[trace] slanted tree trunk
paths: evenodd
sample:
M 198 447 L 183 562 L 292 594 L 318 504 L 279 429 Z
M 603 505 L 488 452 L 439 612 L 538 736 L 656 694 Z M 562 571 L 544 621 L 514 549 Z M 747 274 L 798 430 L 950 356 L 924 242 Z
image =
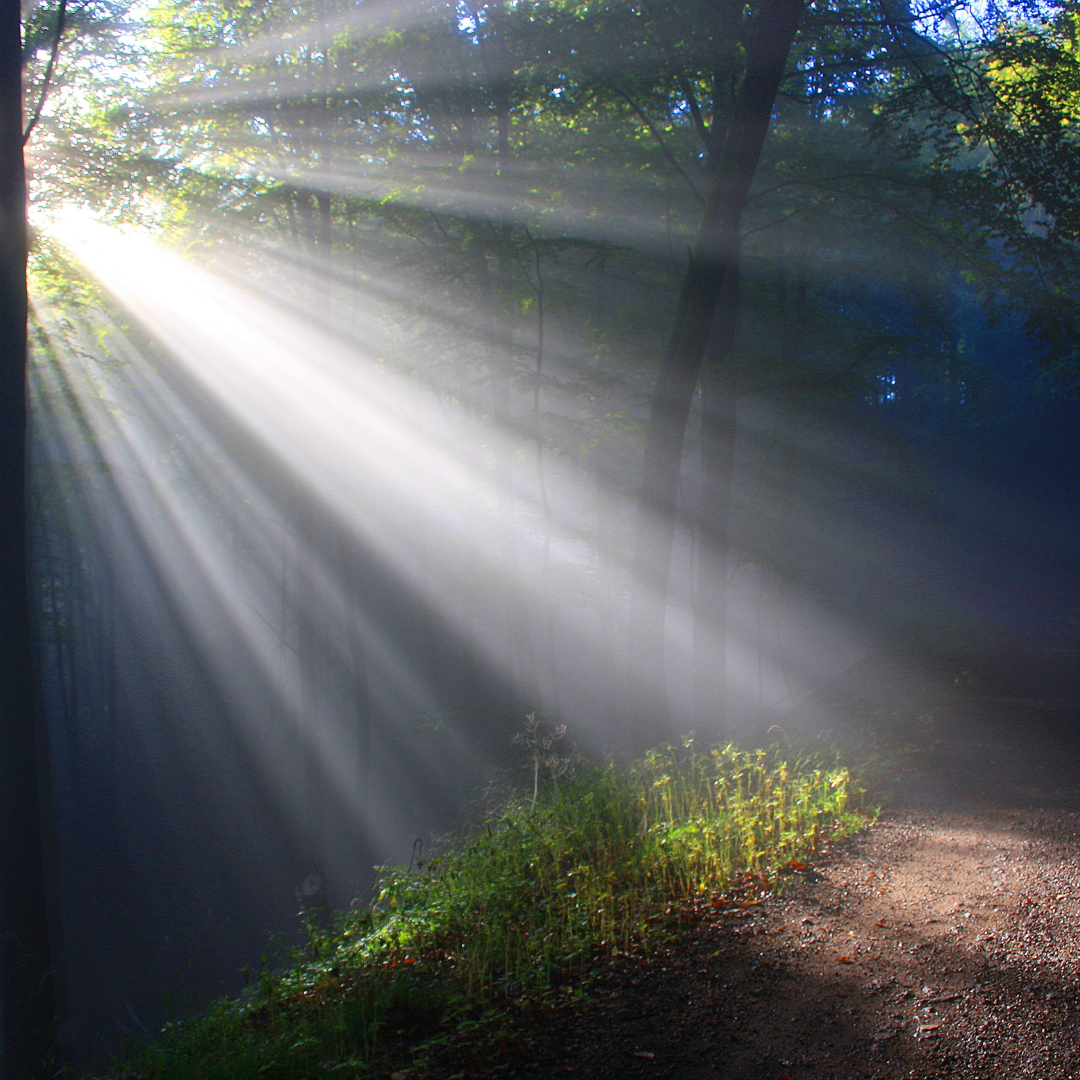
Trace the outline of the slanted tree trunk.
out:
M 717 304 L 726 278 L 738 267 L 742 217 L 769 126 L 777 93 L 804 6 L 804 0 L 765 0 L 749 50 L 745 72 L 683 284 L 672 332 L 652 400 L 643 460 L 634 563 L 634 597 L 631 617 L 628 670 L 634 702 L 630 739 L 642 746 L 671 736 L 666 697 L 664 653 L 664 623 L 684 433 L 692 399 L 709 339 L 715 331 Z
M 45 1058 L 52 1045 L 55 1010 L 49 953 L 39 778 L 48 761 L 35 720 L 27 556 L 26 260 L 26 191 L 22 149 L 21 21 L 19 0 L 0 0 L 0 847 L 0 1072 L 6 1080 L 34 1080 L 45 1075 Z

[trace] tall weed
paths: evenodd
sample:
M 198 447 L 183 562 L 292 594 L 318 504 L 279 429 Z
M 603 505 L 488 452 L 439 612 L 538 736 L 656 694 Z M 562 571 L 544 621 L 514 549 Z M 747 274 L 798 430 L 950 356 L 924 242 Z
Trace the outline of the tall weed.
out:
M 542 992 L 574 970 L 643 941 L 657 918 L 676 904 L 722 895 L 740 873 L 750 872 L 775 883 L 783 866 L 813 850 L 824 835 L 853 831 L 866 822 L 850 805 L 857 794 L 848 770 L 825 752 L 799 753 L 788 746 L 745 752 L 730 746 L 700 750 L 691 742 L 653 752 L 628 770 L 614 764 L 586 768 L 537 741 L 545 757 L 533 762 L 530 790 L 504 799 L 480 826 L 428 861 L 382 870 L 375 902 L 366 910 L 342 915 L 329 926 L 310 925 L 310 947 L 282 972 L 265 971 L 245 999 L 218 1003 L 207 1015 L 168 1030 L 124 1076 L 170 1078 L 302 1077 L 331 1068 L 366 1077 L 435 1037 L 469 1009 L 514 995 Z

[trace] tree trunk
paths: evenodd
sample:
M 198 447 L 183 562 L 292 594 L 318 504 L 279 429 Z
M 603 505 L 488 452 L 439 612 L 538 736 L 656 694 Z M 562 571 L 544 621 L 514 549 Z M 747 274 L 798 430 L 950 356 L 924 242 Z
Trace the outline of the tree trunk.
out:
M 736 433 L 736 399 L 734 375 L 727 360 L 735 342 L 740 302 L 738 265 L 727 278 L 718 305 L 715 330 L 710 342 L 702 379 L 702 488 L 698 528 L 696 588 L 694 594 L 693 653 L 694 724 L 699 733 L 726 739 L 729 727 L 727 681 L 728 595 L 730 531 Z
M 358 806 L 362 815 L 365 830 L 369 829 L 372 804 L 371 793 L 372 719 L 368 650 L 365 643 L 366 634 L 361 613 L 365 606 L 362 579 L 367 572 L 368 557 L 366 552 L 361 557 L 356 540 L 347 530 L 343 530 L 340 542 L 342 579 L 347 592 L 347 623 L 345 630 L 347 641 L 352 704 L 353 741 L 357 756 Z
M 503 602 L 507 631 L 507 646 L 505 679 L 511 694 L 506 710 L 515 727 L 523 715 L 538 708 L 538 679 L 531 614 L 519 584 L 518 549 L 515 533 L 516 500 L 514 496 L 512 391 L 513 369 L 513 326 L 512 322 L 514 237 L 510 225 L 501 219 L 505 211 L 497 210 L 490 224 L 490 241 L 495 264 L 494 281 L 489 278 L 485 258 L 480 294 L 487 298 L 490 384 L 492 388 L 495 460 L 494 476 L 502 543 L 501 570 L 508 587 Z M 488 33 L 479 41 L 485 80 L 491 92 L 495 122 L 496 176 L 500 191 L 504 193 L 510 163 L 511 89 L 513 65 L 506 46 L 503 0 L 499 0 L 484 7 Z M 473 7 L 479 25 L 480 10 Z
M 635 686 L 627 688 L 637 703 L 631 715 L 635 730 L 628 733 L 634 742 L 645 745 L 671 736 L 665 684 L 664 624 L 683 439 L 690 406 L 709 338 L 713 332 L 717 303 L 726 277 L 737 267 L 742 216 L 764 144 L 778 90 L 804 6 L 804 0 L 766 0 L 748 54 L 745 73 L 683 284 L 671 336 L 652 400 L 643 460 L 634 564 L 635 591 L 630 629 L 629 671 L 634 673 Z
M 47 763 L 43 733 L 35 722 L 27 556 L 26 259 L 26 191 L 22 147 L 22 51 L 20 6 L 17 0 L 0 0 L 0 522 L 0 728 L 0 1034 L 0 1070 L 7 1080 L 25 1080 L 45 1076 L 45 1059 L 53 1044 L 54 995 L 49 954 L 39 778 Z
M 328 327 L 332 325 L 333 307 L 333 297 L 332 293 L 334 276 L 332 266 L 333 238 L 332 200 L 330 195 L 325 193 L 316 193 L 314 197 L 317 209 L 316 258 L 313 272 L 317 283 L 314 315 Z

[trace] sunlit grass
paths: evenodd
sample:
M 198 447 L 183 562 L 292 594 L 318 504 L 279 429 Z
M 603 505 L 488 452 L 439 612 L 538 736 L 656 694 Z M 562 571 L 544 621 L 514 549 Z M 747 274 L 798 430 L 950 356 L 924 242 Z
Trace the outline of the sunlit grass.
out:
M 430 860 L 383 870 L 373 906 L 340 916 L 329 926 L 310 925 L 310 943 L 283 971 L 264 968 L 245 997 L 218 1002 L 206 1015 L 168 1027 L 142 1056 L 114 1072 L 121 1077 L 188 1078 L 304 1077 L 331 1070 L 334 1075 L 364 1076 L 413 1061 L 485 1007 L 542 994 L 568 977 L 581 982 L 607 958 L 629 948 L 645 948 L 673 914 L 721 906 L 734 883 L 751 878 L 757 888 L 778 888 L 781 871 L 816 848 L 824 838 L 862 828 L 869 816 L 852 805 L 860 795 L 847 769 L 826 753 L 797 753 L 787 747 L 745 752 L 730 746 L 702 751 L 693 745 L 656 750 L 631 768 L 586 766 L 560 754 L 551 740 L 539 740 L 535 726 L 525 741 L 536 786 L 502 799 L 480 824 Z

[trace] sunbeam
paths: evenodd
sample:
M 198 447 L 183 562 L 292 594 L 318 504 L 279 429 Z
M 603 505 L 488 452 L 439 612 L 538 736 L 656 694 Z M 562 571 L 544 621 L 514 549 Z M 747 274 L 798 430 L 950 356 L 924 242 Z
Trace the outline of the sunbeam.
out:
M 165 1021 L 165 993 L 231 991 L 273 931 L 286 942 L 371 897 L 378 866 L 419 863 L 530 769 L 536 808 L 543 731 L 562 731 L 583 761 L 634 760 L 662 745 L 833 741 L 879 755 L 879 727 L 915 729 L 966 685 L 961 648 L 1073 625 L 1076 513 L 1050 476 L 1074 455 L 1075 417 L 1058 393 L 1076 377 L 1078 231 L 1073 207 L 1072 40 L 1062 23 L 1021 25 L 922 9 L 901 25 L 874 8 L 778 0 L 665 7 L 603 3 L 160 3 L 128 9 L 96 0 L 27 14 L 31 184 L 31 540 L 39 693 L 56 803 L 57 934 L 66 940 L 65 1053 L 103 1064 L 131 1015 Z

